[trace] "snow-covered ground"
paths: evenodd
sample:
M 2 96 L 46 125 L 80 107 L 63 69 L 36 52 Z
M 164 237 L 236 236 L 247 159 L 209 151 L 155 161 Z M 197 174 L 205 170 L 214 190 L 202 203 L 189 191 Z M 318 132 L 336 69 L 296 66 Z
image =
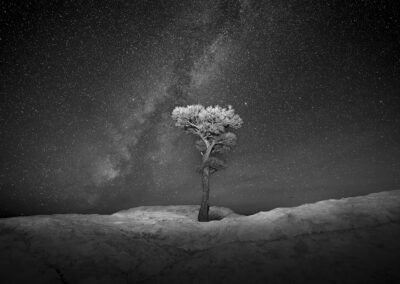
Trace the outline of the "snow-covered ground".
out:
M 400 283 L 399 259 L 400 255 L 400 190 L 338 200 L 328 200 L 292 208 L 281 208 L 248 216 L 241 216 L 226 208 L 211 207 L 212 222 L 200 223 L 196 220 L 199 207 L 194 205 L 137 207 L 110 215 L 90 215 L 68 214 L 9 218 L 0 220 L 0 283 L 226 283 Z

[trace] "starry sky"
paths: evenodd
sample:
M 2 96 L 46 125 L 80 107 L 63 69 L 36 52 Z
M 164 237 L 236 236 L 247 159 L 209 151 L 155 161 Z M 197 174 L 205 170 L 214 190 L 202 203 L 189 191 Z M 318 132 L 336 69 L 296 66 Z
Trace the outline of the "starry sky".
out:
M 211 176 L 211 205 L 225 206 L 246 214 L 326 199 L 346 197 L 400 188 L 400 12 L 391 1 L 316 1 L 196 0 L 82 1 L 5 1 L 1 2 L 1 113 L 0 216 L 59 213 L 108 213 L 140 205 L 199 204 L 201 196 L 201 181 L 196 169 L 202 158 L 194 146 L 195 139 L 174 126 L 170 116 L 174 107 L 194 104 L 232 106 L 245 122 L 237 132 L 238 146 L 227 156 L 228 168 Z

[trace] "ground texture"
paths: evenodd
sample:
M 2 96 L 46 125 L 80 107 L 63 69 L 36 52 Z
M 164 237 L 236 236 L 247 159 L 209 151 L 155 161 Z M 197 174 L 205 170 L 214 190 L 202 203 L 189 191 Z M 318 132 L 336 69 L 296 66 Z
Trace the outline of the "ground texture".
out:
M 327 200 L 292 208 L 281 208 L 248 216 L 241 216 L 226 208 L 211 207 L 212 221 L 203 224 L 196 221 L 198 206 L 167 206 L 139 207 L 109 215 L 84 215 L 72 214 L 20 217 L 0 219 L 0 283 L 400 283 L 400 190 L 396 190 L 337 200 Z

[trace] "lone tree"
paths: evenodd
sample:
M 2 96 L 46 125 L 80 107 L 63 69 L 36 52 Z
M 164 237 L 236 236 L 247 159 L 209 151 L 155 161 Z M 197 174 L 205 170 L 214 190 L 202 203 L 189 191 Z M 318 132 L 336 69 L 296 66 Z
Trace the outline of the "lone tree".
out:
M 225 168 L 224 154 L 231 150 L 236 144 L 237 139 L 235 134 L 231 132 L 226 132 L 230 128 L 237 129 L 241 127 L 243 122 L 239 115 L 235 114 L 234 109 L 230 106 L 223 108 L 219 106 L 210 106 L 206 108 L 201 105 L 190 105 L 185 107 L 176 107 L 172 113 L 172 118 L 175 122 L 175 126 L 182 128 L 188 133 L 194 134 L 201 138 L 196 141 L 195 145 L 202 155 L 202 163 L 199 169 L 202 176 L 202 199 L 198 217 L 198 221 L 204 222 L 209 220 L 208 214 L 209 208 L 209 176 L 217 171 Z

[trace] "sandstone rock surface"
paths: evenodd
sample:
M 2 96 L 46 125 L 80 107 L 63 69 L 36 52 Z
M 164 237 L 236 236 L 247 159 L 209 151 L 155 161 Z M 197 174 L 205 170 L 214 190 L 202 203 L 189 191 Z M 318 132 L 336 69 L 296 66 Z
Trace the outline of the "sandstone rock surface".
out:
M 211 215 L 214 220 L 206 223 L 196 222 L 198 206 L 193 205 L 175 206 L 156 206 L 138 207 L 108 215 L 87 215 L 71 214 L 19 217 L 0 219 L 0 278 L 3 283 L 244 283 L 400 283 L 400 190 L 396 190 L 337 200 L 327 200 L 292 208 L 280 208 L 247 216 L 238 215 L 228 208 L 211 207 Z

